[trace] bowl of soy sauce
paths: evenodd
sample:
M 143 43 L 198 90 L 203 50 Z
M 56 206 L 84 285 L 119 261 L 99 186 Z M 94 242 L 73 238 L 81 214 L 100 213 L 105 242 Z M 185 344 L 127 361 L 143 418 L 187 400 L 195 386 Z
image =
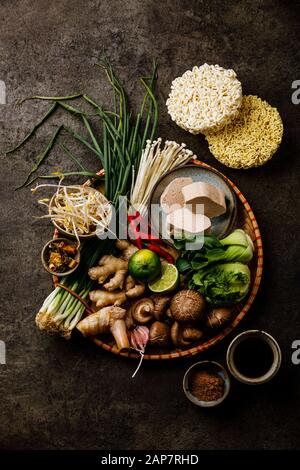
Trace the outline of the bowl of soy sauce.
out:
M 248 330 L 235 337 L 229 346 L 227 352 L 227 362 L 228 368 L 232 375 L 239 381 L 247 384 L 256 385 L 268 382 L 275 376 L 279 369 L 281 364 L 281 350 L 276 340 L 269 334 L 260 330 Z

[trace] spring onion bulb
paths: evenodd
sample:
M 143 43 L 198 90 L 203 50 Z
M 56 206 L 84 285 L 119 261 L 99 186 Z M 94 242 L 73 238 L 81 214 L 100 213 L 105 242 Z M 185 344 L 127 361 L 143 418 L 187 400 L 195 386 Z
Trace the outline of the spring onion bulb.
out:
M 36 323 L 39 328 L 48 332 L 59 334 L 67 339 L 71 337 L 72 330 L 83 315 L 85 310 L 85 305 L 73 295 L 63 288 L 58 286 L 47 297 L 39 311 L 36 317 Z M 86 275 L 89 268 L 93 266 L 104 253 L 110 252 L 113 241 L 108 239 L 102 241 L 96 238 L 82 244 L 81 255 L 82 261 L 76 271 L 70 275 L 63 278 L 60 283 L 78 295 L 84 301 L 88 300 L 88 294 L 92 287 L 93 283 Z
M 147 140 L 147 144 L 142 153 L 139 169 L 136 176 L 134 184 L 132 186 L 130 201 L 132 206 L 139 211 L 141 215 L 145 215 L 151 192 L 153 188 L 161 176 L 162 176 L 167 172 L 185 163 L 191 159 L 196 158 L 193 154 L 193 152 L 185 148 L 186 144 L 179 144 L 173 141 L 166 141 L 163 148 L 161 148 L 162 139 L 160 138 L 154 141 Z M 135 176 L 135 172 L 133 167 L 132 175 L 133 179 Z

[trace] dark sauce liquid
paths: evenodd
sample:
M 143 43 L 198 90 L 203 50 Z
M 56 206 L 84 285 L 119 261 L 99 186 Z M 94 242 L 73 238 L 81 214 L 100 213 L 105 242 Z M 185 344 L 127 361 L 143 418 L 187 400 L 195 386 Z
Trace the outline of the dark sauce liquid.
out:
M 257 378 L 266 374 L 270 369 L 274 360 L 274 355 L 270 345 L 262 338 L 256 337 L 248 337 L 241 341 L 236 347 L 233 358 L 237 370 L 246 377 L 253 378 Z

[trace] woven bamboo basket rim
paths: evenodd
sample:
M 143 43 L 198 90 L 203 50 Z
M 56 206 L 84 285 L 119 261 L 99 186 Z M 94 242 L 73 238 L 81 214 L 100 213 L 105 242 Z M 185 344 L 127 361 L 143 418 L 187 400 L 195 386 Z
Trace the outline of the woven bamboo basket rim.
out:
M 262 239 L 256 218 L 247 200 L 235 184 L 222 173 L 213 167 L 199 160 L 194 160 L 193 163 L 198 166 L 212 170 L 228 182 L 236 195 L 239 203 L 243 205 L 252 228 L 254 236 L 254 242 L 256 249 L 255 256 L 256 262 L 255 277 L 252 283 L 252 288 L 245 303 L 238 314 L 230 324 L 215 336 L 200 344 L 185 350 L 178 350 L 167 352 L 148 354 L 144 354 L 144 360 L 166 360 L 192 356 L 205 351 L 218 343 L 233 331 L 238 325 L 247 313 L 254 301 L 258 291 L 262 276 L 263 268 L 263 252 Z M 107 351 L 120 356 L 135 359 L 141 358 L 139 354 L 129 351 L 121 351 L 114 345 L 112 345 L 96 337 L 91 337 L 91 340 L 99 347 Z M 88 180 L 85 185 L 91 184 Z M 53 278 L 55 284 L 57 280 Z

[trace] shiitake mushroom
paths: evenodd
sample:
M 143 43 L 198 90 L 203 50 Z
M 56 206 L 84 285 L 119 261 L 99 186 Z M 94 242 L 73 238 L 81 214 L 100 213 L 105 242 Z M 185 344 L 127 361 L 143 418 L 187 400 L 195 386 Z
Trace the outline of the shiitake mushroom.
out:
M 161 321 L 163 318 L 166 310 L 169 304 L 171 299 L 171 295 L 163 294 L 158 294 L 160 293 L 156 294 L 152 294 L 150 297 L 151 299 L 154 303 L 154 311 L 153 313 L 154 317 L 157 321 Z
M 172 316 L 176 321 L 184 323 L 189 323 L 199 321 L 202 317 L 205 311 L 206 305 L 205 298 L 200 293 L 190 289 L 186 289 L 178 292 L 174 296 L 171 302 L 170 308 Z
M 199 293 L 190 289 L 186 289 L 178 292 L 172 299 L 169 308 L 165 311 L 169 301 L 171 297 L 165 296 L 162 303 L 160 317 L 162 312 L 165 312 L 165 318 L 165 322 L 156 320 L 150 325 L 149 341 L 151 345 L 163 348 L 168 347 L 171 342 L 177 347 L 187 347 L 199 340 L 203 337 L 203 331 L 198 328 L 197 323 L 202 320 L 202 325 L 208 329 L 212 330 L 221 328 L 227 324 L 232 320 L 234 311 L 229 307 L 221 307 L 215 308 L 208 312 L 204 320 L 203 316 L 206 308 L 206 302 L 204 297 Z M 154 314 L 156 296 L 150 296 L 153 298 L 142 298 L 135 302 L 132 309 L 132 318 L 139 324 L 144 324 L 153 321 L 158 316 Z M 172 321 L 172 325 L 168 324 Z
M 171 328 L 171 337 L 173 344 L 177 347 L 187 347 L 198 341 L 203 337 L 203 333 L 200 329 L 195 327 L 196 326 L 190 325 L 181 324 L 175 320 Z
M 206 307 L 206 302 L 204 296 L 199 293 L 199 292 L 188 289 L 182 290 L 175 294 L 171 301 L 170 308 L 171 314 L 175 321 L 187 323 L 195 322 L 199 321 L 202 317 L 205 311 Z
M 155 306 L 153 301 L 149 298 L 142 298 L 133 303 L 133 304 L 131 308 L 131 313 L 132 317 L 135 321 L 137 323 L 142 325 L 148 323 L 153 319 Z
M 165 323 L 159 321 L 155 321 L 151 326 L 150 329 L 149 338 L 150 344 L 163 348 L 168 346 L 170 342 L 170 330 L 169 326 Z
M 233 317 L 233 310 L 232 308 L 222 307 L 218 307 L 220 308 L 215 308 L 208 313 L 206 319 L 206 327 L 210 329 L 218 329 L 229 323 L 230 321 Z

